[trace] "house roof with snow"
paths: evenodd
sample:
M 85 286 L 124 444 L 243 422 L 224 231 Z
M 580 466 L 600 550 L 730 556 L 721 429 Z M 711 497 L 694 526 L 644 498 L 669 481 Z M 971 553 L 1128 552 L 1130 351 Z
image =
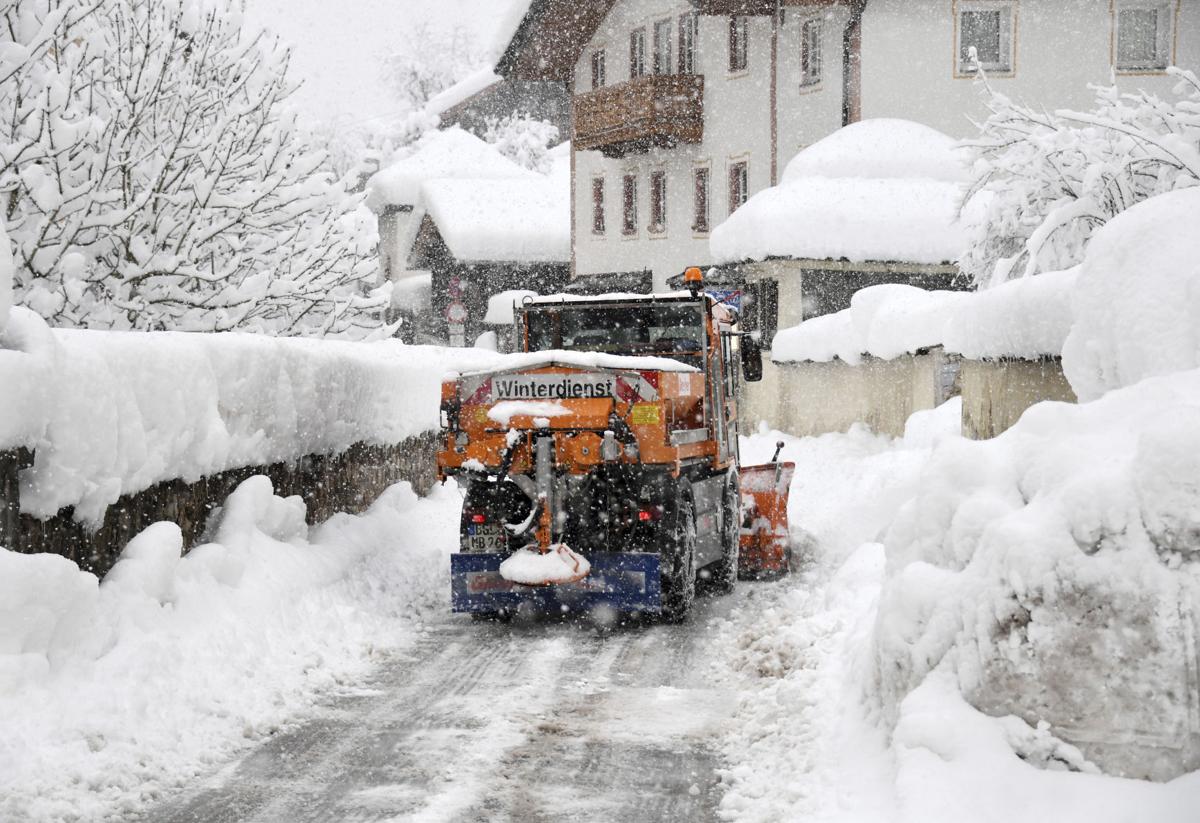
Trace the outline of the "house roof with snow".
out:
M 799 153 L 788 165 L 779 184 L 755 195 L 711 233 L 710 248 L 718 264 L 773 258 L 844 259 L 854 262 L 881 261 L 934 265 L 956 261 L 966 246 L 966 232 L 958 210 L 969 175 L 951 137 L 921 124 L 896 119 L 871 119 L 847 126 Z
M 506 261 L 525 263 L 559 263 L 569 261 L 571 256 L 570 178 L 553 171 L 546 175 L 531 174 L 527 179 L 443 179 L 428 181 L 421 188 L 421 202 L 449 250 L 457 260 L 465 262 Z
M 514 163 L 492 146 L 461 128 L 453 128 L 432 132 L 421 138 L 407 154 L 371 177 L 367 185 L 367 206 L 378 214 L 391 207 L 412 208 L 418 204 L 421 187 L 427 181 L 445 179 L 520 179 L 538 178 L 537 174 Z

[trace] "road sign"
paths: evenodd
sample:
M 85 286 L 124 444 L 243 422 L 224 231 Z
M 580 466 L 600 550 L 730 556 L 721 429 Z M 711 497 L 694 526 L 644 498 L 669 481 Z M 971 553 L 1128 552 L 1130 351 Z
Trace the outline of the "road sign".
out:
M 468 317 L 468 311 L 466 307 L 462 302 L 456 301 L 451 301 L 448 305 L 445 311 L 445 317 L 448 323 L 455 324 L 465 324 Z

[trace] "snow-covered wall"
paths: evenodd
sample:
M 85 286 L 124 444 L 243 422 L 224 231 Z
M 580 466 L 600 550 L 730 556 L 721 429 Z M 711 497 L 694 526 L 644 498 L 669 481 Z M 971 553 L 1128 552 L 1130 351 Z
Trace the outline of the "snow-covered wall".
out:
M 448 367 L 474 364 L 484 353 L 406 346 L 394 341 L 361 344 L 230 334 L 136 333 L 49 330 L 33 313 L 16 308 L 0 352 L 0 449 L 25 446 L 35 449 L 36 464 L 22 475 L 22 511 L 44 518 L 73 505 L 76 519 L 94 525 L 120 497 L 175 478 L 190 482 L 229 469 L 291 461 L 310 454 L 336 454 L 356 443 L 391 445 L 436 427 L 441 378 Z

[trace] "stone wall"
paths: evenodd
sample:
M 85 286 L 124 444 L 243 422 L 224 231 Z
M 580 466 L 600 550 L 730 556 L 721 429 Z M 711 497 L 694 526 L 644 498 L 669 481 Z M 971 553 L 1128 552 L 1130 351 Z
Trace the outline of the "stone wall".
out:
M 70 507 L 46 521 L 19 512 L 19 470 L 31 464 L 31 456 L 25 449 L 0 453 L 0 546 L 25 553 L 49 552 L 66 556 L 84 569 L 102 575 L 113 565 L 126 543 L 149 524 L 165 520 L 180 524 L 187 549 L 201 541 L 210 514 L 244 479 L 260 473 L 269 476 L 279 496 L 301 495 L 307 505 L 309 523 L 321 522 L 337 512 L 359 512 L 365 510 L 388 486 L 403 480 L 411 482 L 418 493 L 426 493 L 436 481 L 437 434 L 430 432 L 391 446 L 356 444 L 338 455 L 309 455 L 291 463 L 244 467 L 215 474 L 193 482 L 174 480 L 163 482 L 135 494 L 124 496 L 108 508 L 102 525 L 92 532 L 74 520 Z

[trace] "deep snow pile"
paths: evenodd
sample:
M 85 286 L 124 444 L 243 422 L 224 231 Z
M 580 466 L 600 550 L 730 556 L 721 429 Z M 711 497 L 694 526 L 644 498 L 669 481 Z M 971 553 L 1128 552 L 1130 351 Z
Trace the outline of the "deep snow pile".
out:
M 1113 388 L 1127 386 L 1149 376 L 1200 367 L 1200 187 L 1167 193 L 1147 200 L 1117 216 L 1096 232 L 1088 247 L 1074 297 L 1075 322 L 1064 349 L 1064 371 L 1080 399 L 1092 399 Z
M 1054 727 L 1031 725 L 1015 716 L 989 717 L 965 702 L 953 672 L 942 666 L 928 675 L 898 704 L 880 702 L 876 635 L 910 629 L 914 614 L 934 614 L 925 624 L 929 632 L 946 631 L 955 609 L 987 611 L 993 586 L 950 585 L 956 573 L 927 563 L 911 563 L 907 588 L 896 589 L 891 554 L 897 530 L 888 534 L 886 555 L 881 533 L 900 510 L 900 520 L 919 527 L 923 518 L 943 524 L 949 515 L 946 497 L 958 482 L 973 505 L 959 505 L 952 533 L 966 535 L 990 512 L 989 501 L 968 485 L 976 469 L 966 457 L 984 444 L 968 443 L 954 433 L 958 409 L 951 405 L 914 415 L 903 439 L 893 441 L 861 431 L 788 441 L 782 457 L 798 462 L 789 508 L 794 542 L 809 560 L 799 575 L 771 586 L 756 585 L 745 605 L 716 626 L 715 666 L 741 693 L 739 712 L 721 746 L 727 761 L 722 817 L 738 821 L 796 820 L 855 823 L 1009 823 L 1013 820 L 1100 823 L 1146 820 L 1191 823 L 1200 804 L 1200 772 L 1163 785 L 1100 775 L 1079 749 L 1055 737 Z M 1105 664 L 1113 669 L 1143 670 L 1150 715 L 1171 686 L 1157 686 L 1152 644 L 1135 661 Z M 1052 662 L 1083 694 L 1108 682 L 1090 683 L 1094 669 L 1057 658 Z M 768 456 L 777 433 L 742 442 L 747 464 Z M 1128 590 L 1147 578 L 1121 579 L 1126 569 L 1086 578 L 1089 582 L 1110 579 Z M 1159 489 L 1177 486 L 1190 469 L 1184 466 L 1160 480 Z M 1006 574 L 1014 568 L 972 561 L 976 573 Z M 1054 459 L 1061 454 L 1047 455 L 1040 465 L 1042 479 L 1052 483 Z M 930 645 L 904 646 L 904 653 L 925 662 Z M 1040 545 L 1013 544 L 1022 557 L 1036 557 Z M 943 471 L 950 455 L 958 456 L 953 476 Z M 1089 711 L 1121 710 L 1100 700 Z M 994 465 L 984 461 L 982 477 L 995 477 Z M 1037 540 L 1037 530 L 1023 529 L 1021 540 Z M 1043 564 L 1053 569 L 1062 557 L 1057 552 Z M 929 477 L 944 479 L 932 497 Z M 1028 455 L 1048 444 L 1028 442 Z M 1037 526 L 1063 529 L 1050 518 Z M 931 504 L 913 509 L 912 496 Z M 1133 647 L 1145 634 L 1125 639 Z M 1110 498 L 1093 506 L 1102 512 Z M 1115 421 L 1123 412 L 1109 409 Z
M 992 715 L 1012 714 L 1039 724 L 1083 753 L 1064 759 L 1067 766 L 1088 769 L 1087 759 L 1108 773 L 1163 780 L 1200 767 L 1200 690 L 1196 616 L 1200 611 L 1200 364 L 1196 323 L 1200 315 L 1200 238 L 1193 230 L 1200 218 L 1200 190 L 1171 193 L 1133 207 L 1097 232 L 1083 262 L 1073 294 L 1076 316 L 1064 350 L 1064 369 L 1084 404 L 1041 403 L 1029 409 L 1015 426 L 992 441 L 949 443 L 935 453 L 916 497 L 900 512 L 886 539 L 888 566 L 877 629 L 877 669 L 884 713 L 895 719 L 932 674 L 956 685 L 970 704 Z
M 380 649 L 405 645 L 422 615 L 442 612 L 447 581 L 446 551 L 456 544 L 458 496 L 452 484 L 418 500 L 406 484 L 394 485 L 362 516 L 340 515 L 309 532 L 300 498 L 276 498 L 266 477 L 249 478 L 232 494 L 210 526 L 210 541 L 180 558 L 181 533 L 173 523 L 156 523 L 132 541 L 103 582 L 54 555 L 22 555 L 0 550 L 0 820 L 97 820 L 106 815 L 124 816 L 266 734 L 310 704 L 315 693 L 333 688 L 366 670 Z
M 847 259 L 853 261 L 883 260 L 935 264 L 956 260 L 965 249 L 965 228 L 958 209 L 969 176 L 950 137 L 926 126 L 905 120 L 871 119 L 847 126 L 799 153 L 787 166 L 780 184 L 757 194 L 713 230 L 710 246 L 715 262 L 724 263 L 779 257 Z
M 16 307 L 9 327 L 0 340 L 0 447 L 36 446 L 36 463 L 22 478 L 22 509 L 43 518 L 74 504 L 77 519 L 95 523 L 118 497 L 169 479 L 193 480 L 222 470 L 342 451 L 356 442 L 393 443 L 436 427 L 441 376 L 449 367 L 491 362 L 483 352 L 405 346 L 396 341 L 350 343 L 230 334 L 139 333 L 50 330 L 32 313 Z

